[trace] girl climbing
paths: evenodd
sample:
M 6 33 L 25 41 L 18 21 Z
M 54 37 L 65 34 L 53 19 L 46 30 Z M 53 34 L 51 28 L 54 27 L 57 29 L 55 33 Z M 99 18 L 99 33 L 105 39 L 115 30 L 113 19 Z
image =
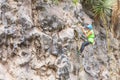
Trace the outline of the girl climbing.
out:
M 87 39 L 87 41 L 83 42 L 81 48 L 80 49 L 80 53 L 82 53 L 85 47 L 89 45 L 90 44 L 94 44 L 94 40 L 95 36 L 93 29 L 92 24 L 90 24 L 85 27 L 85 28 L 80 26 L 84 34 Z

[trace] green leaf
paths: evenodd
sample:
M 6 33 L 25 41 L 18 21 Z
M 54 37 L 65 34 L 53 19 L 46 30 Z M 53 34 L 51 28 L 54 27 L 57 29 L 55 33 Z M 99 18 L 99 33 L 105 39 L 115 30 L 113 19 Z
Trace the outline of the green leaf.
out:
M 79 0 L 74 0 L 72 1 L 76 6 L 79 2 Z

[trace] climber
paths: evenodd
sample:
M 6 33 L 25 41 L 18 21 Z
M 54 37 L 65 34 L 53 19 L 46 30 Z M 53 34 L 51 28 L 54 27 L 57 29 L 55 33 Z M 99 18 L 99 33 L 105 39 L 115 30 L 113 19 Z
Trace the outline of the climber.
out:
M 86 24 L 88 25 L 84 27 L 80 26 L 84 34 L 87 39 L 87 41 L 84 41 L 82 44 L 81 48 L 80 49 L 80 53 L 78 54 L 82 53 L 86 45 L 87 46 L 90 44 L 94 44 L 95 42 L 94 41 L 95 35 L 93 29 L 92 24 L 88 24 L 90 25 Z

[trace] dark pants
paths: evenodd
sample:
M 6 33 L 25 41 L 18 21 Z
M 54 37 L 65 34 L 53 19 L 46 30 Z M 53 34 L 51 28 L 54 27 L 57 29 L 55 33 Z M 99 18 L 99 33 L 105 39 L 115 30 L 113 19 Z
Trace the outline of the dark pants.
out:
M 85 47 L 86 46 L 87 46 L 91 43 L 87 41 L 86 41 L 83 43 L 82 44 L 80 51 L 82 53 Z

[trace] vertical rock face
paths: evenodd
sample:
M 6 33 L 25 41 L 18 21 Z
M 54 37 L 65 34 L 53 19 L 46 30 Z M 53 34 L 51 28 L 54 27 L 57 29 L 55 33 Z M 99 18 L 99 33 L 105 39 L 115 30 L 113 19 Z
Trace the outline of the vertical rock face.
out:
M 86 15 L 82 9 L 81 5 L 79 3 L 77 6 L 73 5 L 72 1 L 69 0 L 67 1 L 64 0 L 57 5 L 56 4 L 56 3 L 51 0 L 0 0 L 0 80 L 120 80 L 120 42 L 116 39 L 111 36 L 111 53 L 106 53 L 108 52 L 106 46 L 107 46 L 105 38 L 106 38 L 104 29 L 100 28 L 101 29 L 97 29 L 98 26 L 94 26 L 95 28 L 94 30 L 96 34 L 96 38 L 95 40 L 96 42 L 94 46 L 92 45 L 87 46 L 82 54 L 84 56 L 77 55 L 78 49 L 80 49 L 81 43 L 83 42 L 80 38 L 82 34 L 81 29 L 76 23 L 78 23 L 78 22 L 82 24 L 88 23 L 92 23 L 92 19 L 91 19 Z

